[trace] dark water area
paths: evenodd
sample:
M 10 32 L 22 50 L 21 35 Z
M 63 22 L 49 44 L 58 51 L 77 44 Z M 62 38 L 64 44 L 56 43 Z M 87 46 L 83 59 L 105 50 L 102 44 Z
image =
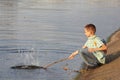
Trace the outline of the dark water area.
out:
M 76 73 L 71 71 L 74 70 L 79 70 L 81 66 L 82 61 L 79 56 L 80 55 L 76 56 L 73 60 L 67 60 L 63 62 L 61 62 L 50 67 L 46 70 L 42 69 L 26 70 L 22 70 L 12 69 L 9 67 L 16 65 L 32 65 L 43 66 L 60 59 L 68 57 L 71 53 L 77 49 L 80 49 L 86 40 L 83 29 L 86 24 L 91 23 L 95 24 L 97 28 L 97 32 L 96 34 L 100 36 L 102 38 L 107 39 L 108 36 L 120 27 L 120 22 L 119 24 L 120 19 L 119 15 L 120 11 L 120 1 L 118 0 L 90 0 L 92 1 L 86 0 L 0 0 L 0 80 L 73 80 L 76 75 Z M 63 70 L 63 67 L 67 67 L 66 66 L 70 68 L 70 70 L 66 71 Z

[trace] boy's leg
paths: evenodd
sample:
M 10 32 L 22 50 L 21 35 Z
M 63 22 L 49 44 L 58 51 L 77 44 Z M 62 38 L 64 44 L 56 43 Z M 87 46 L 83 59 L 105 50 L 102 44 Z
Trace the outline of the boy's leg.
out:
M 85 63 L 86 64 L 89 66 L 97 66 L 98 61 L 94 55 L 91 53 L 87 51 L 89 50 L 85 49 L 82 49 L 79 53 L 82 59 Z

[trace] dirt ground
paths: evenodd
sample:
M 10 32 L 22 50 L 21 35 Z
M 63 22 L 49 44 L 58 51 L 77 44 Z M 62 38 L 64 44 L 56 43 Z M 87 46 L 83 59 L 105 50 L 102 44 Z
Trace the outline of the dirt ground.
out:
M 107 44 L 108 48 L 107 55 L 107 64 L 100 66 L 102 67 L 97 67 L 96 69 L 92 69 L 85 72 L 81 73 L 78 80 L 120 80 L 120 28 L 119 30 L 112 34 L 110 38 L 109 37 L 109 42 Z

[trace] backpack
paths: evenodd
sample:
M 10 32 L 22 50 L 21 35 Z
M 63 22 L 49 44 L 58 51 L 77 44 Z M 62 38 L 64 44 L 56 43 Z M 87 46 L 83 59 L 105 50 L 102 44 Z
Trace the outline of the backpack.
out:
M 107 45 L 106 41 L 104 39 L 100 40 L 105 44 L 103 45 Z M 103 50 L 105 54 L 106 52 L 107 54 L 107 50 Z
M 106 41 L 104 39 L 100 40 L 106 45 Z

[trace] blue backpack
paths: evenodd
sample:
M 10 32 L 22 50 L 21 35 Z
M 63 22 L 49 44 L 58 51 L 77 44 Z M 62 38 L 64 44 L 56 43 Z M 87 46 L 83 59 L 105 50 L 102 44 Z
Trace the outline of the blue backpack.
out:
M 105 46 L 107 44 L 105 40 L 103 39 L 101 40 L 104 44 Z M 107 53 L 107 50 L 104 50 L 104 53 Z

